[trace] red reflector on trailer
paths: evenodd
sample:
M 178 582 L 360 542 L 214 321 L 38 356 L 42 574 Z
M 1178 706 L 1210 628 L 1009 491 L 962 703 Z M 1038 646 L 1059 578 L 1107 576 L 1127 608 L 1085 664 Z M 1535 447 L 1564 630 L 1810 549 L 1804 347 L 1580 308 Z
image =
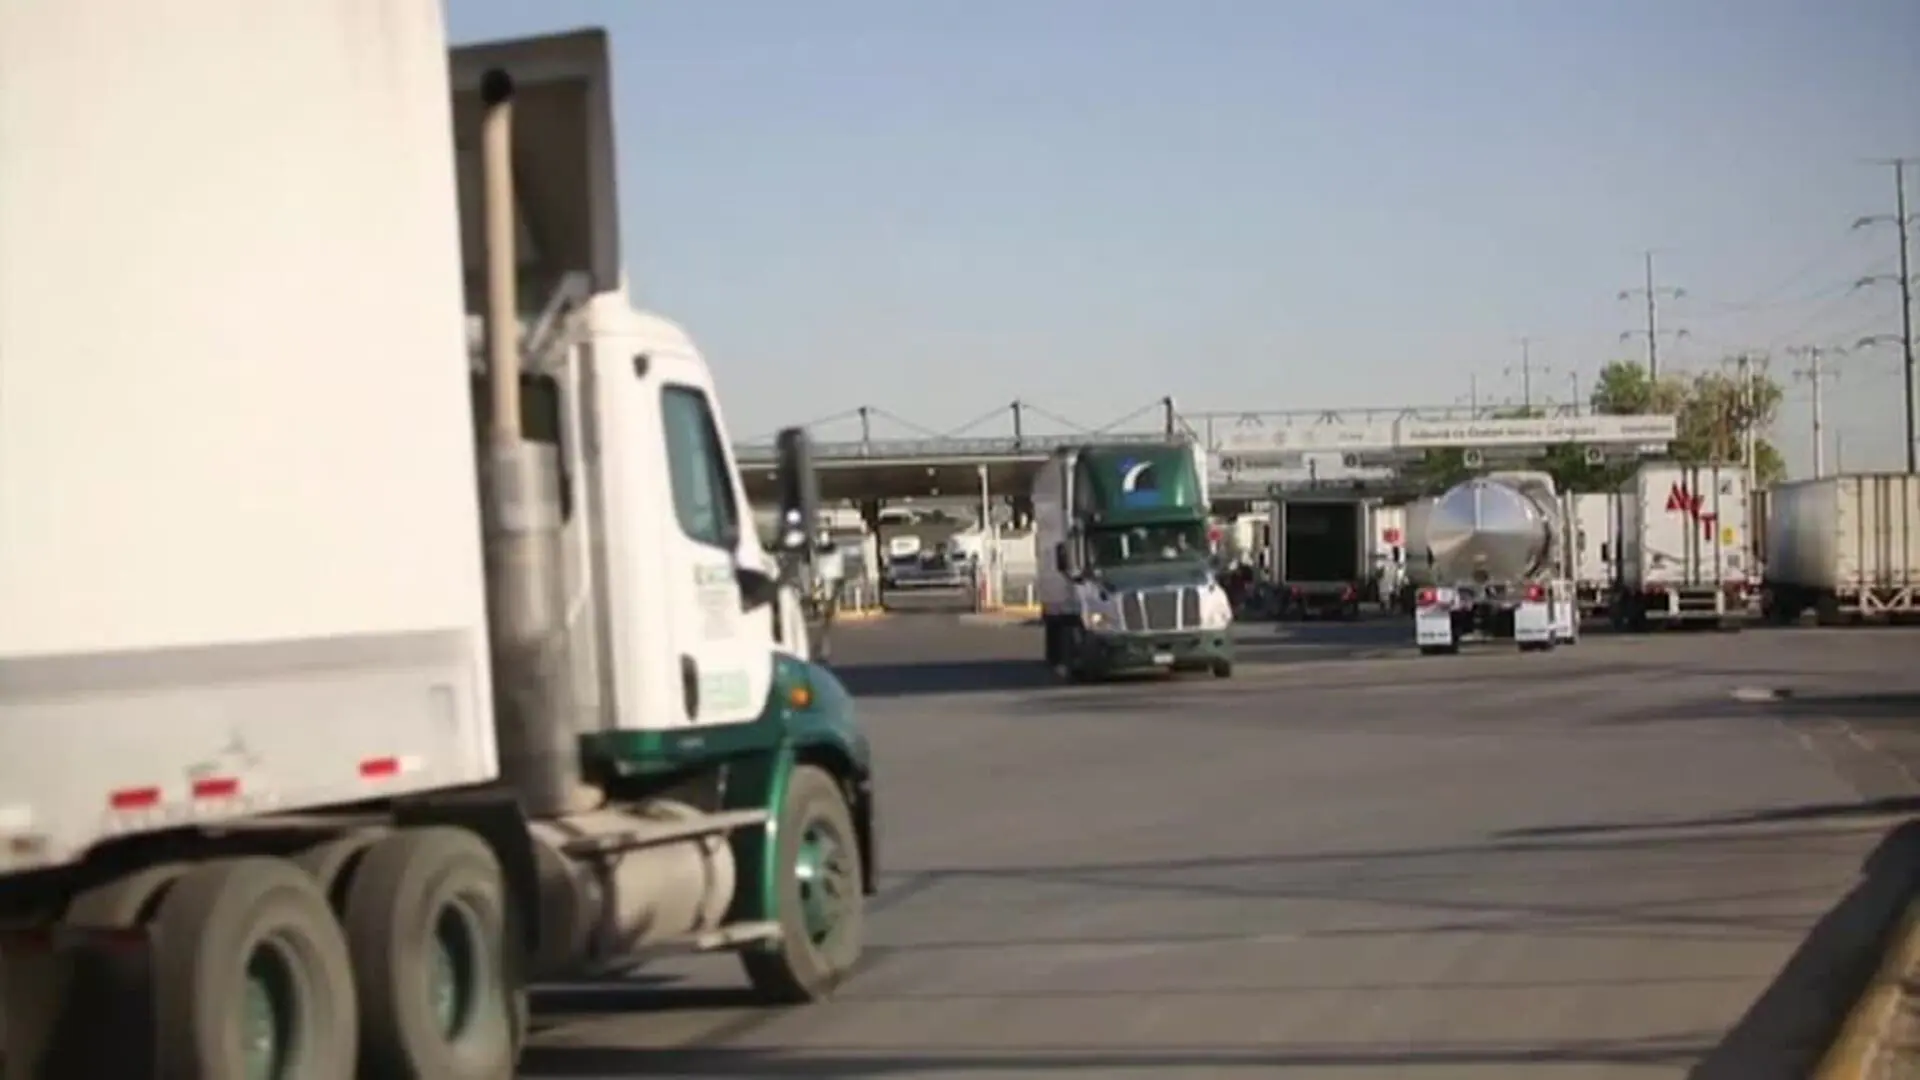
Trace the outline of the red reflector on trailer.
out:
M 239 793 L 240 783 L 237 778 L 226 777 L 196 779 L 192 786 L 192 797 L 196 799 L 214 799 L 231 797 Z
M 158 805 L 162 799 L 160 789 L 156 787 L 145 787 L 120 790 L 110 793 L 110 807 L 115 810 L 132 810 L 149 808 Z
M 395 757 L 370 758 L 359 765 L 359 774 L 364 779 L 382 779 L 397 776 L 401 770 L 400 760 Z

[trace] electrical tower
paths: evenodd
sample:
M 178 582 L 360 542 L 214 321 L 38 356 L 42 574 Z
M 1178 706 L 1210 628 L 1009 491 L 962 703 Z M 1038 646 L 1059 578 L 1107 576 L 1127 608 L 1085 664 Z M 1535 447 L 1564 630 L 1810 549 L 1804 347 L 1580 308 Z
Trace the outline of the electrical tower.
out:
M 1806 367 L 1792 371 L 1793 377 L 1809 383 L 1811 403 L 1812 465 L 1814 479 L 1825 477 L 1825 437 L 1823 407 L 1823 387 L 1826 381 L 1837 377 L 1838 373 L 1823 367 L 1823 360 L 1840 355 L 1845 350 L 1831 347 L 1803 346 L 1789 351 L 1805 359 Z
M 1617 297 L 1623 301 L 1637 297 L 1643 298 L 1645 305 L 1645 327 L 1621 334 L 1621 340 L 1626 341 L 1640 335 L 1646 339 L 1648 376 L 1651 381 L 1657 379 L 1659 374 L 1659 342 L 1663 334 L 1678 340 L 1688 336 L 1685 329 L 1664 330 L 1659 326 L 1658 309 L 1660 299 L 1678 299 L 1686 296 L 1685 289 L 1656 286 L 1654 263 L 1655 251 L 1650 249 L 1643 253 L 1644 263 L 1644 284 L 1641 288 L 1622 290 Z
M 1857 286 L 1890 283 L 1896 284 L 1901 306 L 1900 334 L 1897 339 L 1889 335 L 1875 335 L 1862 339 L 1859 346 L 1866 347 L 1896 341 L 1902 349 L 1904 380 L 1905 457 L 1907 472 L 1920 472 L 1920 432 L 1916 431 L 1916 380 L 1912 290 L 1915 283 L 1910 261 L 1910 233 L 1915 217 L 1908 212 L 1905 182 L 1905 168 L 1920 161 L 1914 158 L 1892 158 L 1874 162 L 1892 167 L 1895 186 L 1895 212 L 1891 215 L 1876 215 L 1860 218 L 1853 224 L 1856 229 L 1877 224 L 1894 224 L 1898 245 L 1898 269 L 1895 275 L 1876 275 L 1861 279 Z

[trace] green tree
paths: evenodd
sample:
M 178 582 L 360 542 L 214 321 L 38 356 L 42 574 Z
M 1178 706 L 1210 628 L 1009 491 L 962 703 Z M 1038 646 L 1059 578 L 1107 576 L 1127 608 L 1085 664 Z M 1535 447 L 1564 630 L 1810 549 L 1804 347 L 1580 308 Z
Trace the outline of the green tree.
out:
M 1743 463 L 1744 447 L 1741 434 L 1749 424 L 1760 433 L 1771 428 L 1785 395 L 1779 383 L 1763 372 L 1752 375 L 1750 392 L 1736 374 L 1722 369 L 1650 380 L 1642 364 L 1618 360 L 1603 369 L 1594 387 L 1590 403 L 1596 413 L 1619 415 L 1671 414 L 1677 417 L 1678 437 L 1670 448 L 1674 459 L 1686 464 Z M 1785 478 L 1784 458 L 1763 434 L 1755 440 L 1755 474 L 1760 484 L 1770 484 Z

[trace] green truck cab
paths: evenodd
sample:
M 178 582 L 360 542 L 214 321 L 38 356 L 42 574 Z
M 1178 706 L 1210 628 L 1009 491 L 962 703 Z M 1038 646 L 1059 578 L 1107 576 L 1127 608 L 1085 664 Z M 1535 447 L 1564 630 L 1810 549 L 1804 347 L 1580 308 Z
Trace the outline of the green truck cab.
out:
M 1040 468 L 1032 489 L 1037 559 L 1037 592 L 1043 614 L 1046 662 L 1065 678 L 1079 680 L 1137 671 L 1208 671 L 1221 678 L 1233 673 L 1232 606 L 1212 574 L 1207 480 L 1203 452 L 1192 442 L 1171 440 L 1157 442 L 1088 444 L 1056 450 Z

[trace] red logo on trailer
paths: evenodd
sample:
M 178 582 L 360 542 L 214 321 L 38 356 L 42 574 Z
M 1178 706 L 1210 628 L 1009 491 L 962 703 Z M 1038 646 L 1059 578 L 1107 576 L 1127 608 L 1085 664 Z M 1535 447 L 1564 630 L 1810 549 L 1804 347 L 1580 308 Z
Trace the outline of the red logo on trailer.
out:
M 1684 513 L 1700 525 L 1703 540 L 1711 541 L 1714 536 L 1714 527 L 1717 517 L 1714 513 L 1704 511 L 1705 501 L 1701 495 L 1689 492 L 1683 483 L 1675 483 L 1672 487 L 1666 505 L 1666 511 Z
M 1390 527 L 1383 530 L 1382 538 L 1383 542 L 1389 546 L 1400 546 L 1402 542 L 1402 531 L 1398 528 Z

